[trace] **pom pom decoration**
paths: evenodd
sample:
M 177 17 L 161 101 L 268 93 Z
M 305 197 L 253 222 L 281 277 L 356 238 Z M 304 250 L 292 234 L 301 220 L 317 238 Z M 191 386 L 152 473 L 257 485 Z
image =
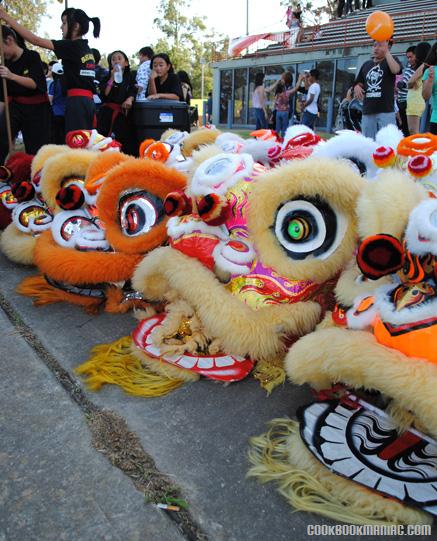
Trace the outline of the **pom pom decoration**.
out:
M 33 185 L 28 181 L 20 181 L 12 185 L 12 192 L 16 199 L 20 202 L 29 201 L 34 198 L 35 194 L 35 189 Z
M 166 215 L 171 217 L 176 216 L 180 216 L 190 214 L 192 211 L 192 206 L 191 201 L 187 195 L 182 191 L 178 191 L 169 193 L 165 199 L 164 204 L 164 210 Z
M 90 130 L 77 130 L 75 131 L 71 131 L 67 133 L 66 138 L 66 143 L 70 148 L 77 149 L 86 148 L 90 140 Z
M 202 220 L 209 225 L 214 226 L 218 226 L 224 224 L 228 218 L 230 210 L 230 206 L 226 197 L 213 193 L 200 197 L 196 201 L 199 215 Z
M 276 131 L 269 129 L 260 129 L 254 131 L 250 133 L 250 136 L 254 137 L 258 140 L 270 141 L 281 142 L 282 138 L 278 135 Z
M 59 190 L 56 196 L 56 202 L 62 209 L 67 210 L 76 210 L 82 207 L 85 201 L 85 197 L 83 192 L 78 185 L 70 185 Z
M 105 151 L 120 151 L 121 144 L 109 137 L 104 137 L 95 130 L 75 130 L 67 133 L 66 138 L 66 144 L 73 149 L 83 149 Z
M 377 41 L 384 41 L 388 40 L 393 36 L 394 30 L 394 23 L 392 17 L 388 13 L 381 11 L 375 11 L 369 15 L 366 21 L 366 31 L 371 39 Z
M 395 164 L 396 160 L 396 155 L 393 149 L 389 147 L 382 146 L 377 148 L 373 154 L 373 160 L 376 166 L 382 168 L 391 167 Z
M 419 156 L 415 156 L 411 158 L 408 162 L 407 168 L 409 173 L 413 176 L 417 178 L 421 178 L 427 176 L 431 171 L 433 167 L 432 161 L 430 157 L 426 155 L 421 155 Z
M 140 157 L 146 158 L 165 163 L 169 157 L 173 147 L 171 144 L 153 140 L 154 139 L 147 139 L 141 143 L 140 148 Z

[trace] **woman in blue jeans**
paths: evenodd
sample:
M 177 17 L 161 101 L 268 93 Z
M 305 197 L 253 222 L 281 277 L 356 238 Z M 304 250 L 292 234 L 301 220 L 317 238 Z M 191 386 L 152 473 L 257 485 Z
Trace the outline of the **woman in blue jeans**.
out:
M 276 85 L 275 96 L 275 105 L 274 105 L 276 112 L 276 132 L 282 137 L 284 137 L 286 130 L 288 126 L 289 106 L 289 97 L 287 92 L 286 92 L 284 83 L 281 81 Z
M 253 92 L 252 99 L 252 104 L 255 112 L 256 122 L 256 129 L 267 129 L 267 122 L 265 112 L 266 95 L 265 90 L 263 84 L 264 79 L 264 75 L 262 72 L 258 72 L 255 77 L 255 88 Z

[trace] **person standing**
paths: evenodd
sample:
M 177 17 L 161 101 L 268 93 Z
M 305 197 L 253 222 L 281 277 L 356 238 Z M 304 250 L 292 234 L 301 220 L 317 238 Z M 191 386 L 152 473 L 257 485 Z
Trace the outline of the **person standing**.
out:
M 52 74 L 53 80 L 49 87 L 48 93 L 52 108 L 53 115 L 52 120 L 52 142 L 61 145 L 65 142 L 65 123 L 66 89 L 63 72 L 63 68 L 61 63 L 55 63 L 52 67 Z
M 406 111 L 407 106 L 408 82 L 414 73 L 415 69 L 414 67 L 416 63 L 415 46 L 410 46 L 406 52 L 406 56 L 408 63 L 407 67 L 402 70 L 402 80 L 398 84 L 397 103 L 401 120 L 401 128 L 404 135 L 406 137 L 410 135 L 408 128 L 408 123 Z
M 98 37 L 100 33 L 100 18 L 90 18 L 82 9 L 68 8 L 61 15 L 62 22 L 61 27 L 63 40 L 52 40 L 39 37 L 21 25 L 2 8 L 0 8 L 0 17 L 4 20 L 27 41 L 34 45 L 53 51 L 57 57 L 63 61 L 64 76 L 67 89 L 67 95 L 65 119 L 65 126 L 66 132 L 81 129 L 92 129 L 95 125 L 95 108 L 93 98 L 95 90 L 94 84 L 95 74 L 95 61 L 87 40 L 82 38 L 89 31 L 89 23 L 92 22 L 94 27 L 93 37 Z
M 314 130 L 316 121 L 318 117 L 319 110 L 318 105 L 319 98 L 321 90 L 320 86 L 318 82 L 319 76 L 319 71 L 316 69 L 312 69 L 309 73 L 308 81 L 310 85 L 303 106 L 303 110 L 304 110 L 302 118 L 301 123 Z
M 342 18 L 344 10 L 345 4 L 345 0 L 338 0 L 337 11 L 337 16 L 338 18 Z
M 415 71 L 407 83 L 408 89 L 406 114 L 407 114 L 408 125 L 409 133 L 412 135 L 420 132 L 420 122 L 426 106 L 425 101 L 422 95 L 422 80 L 425 66 L 424 61 L 431 47 L 429 43 L 425 42 L 422 42 L 416 45 L 416 61 L 414 65 Z
M 14 140 L 20 130 L 22 132 L 25 149 L 28 154 L 36 154 L 40 147 L 50 142 L 50 126 L 51 114 L 46 82 L 42 63 L 39 54 L 35 51 L 28 50 L 18 35 L 10 28 L 3 25 L 1 28 L 5 61 L 5 65 L 0 67 L 0 78 L 5 79 L 7 84 L 12 136 Z M 0 114 L 0 163 L 3 163 L 9 151 L 7 131 L 5 114 Z M 3 85 L 0 85 L 0 101 L 4 103 Z
M 189 107 L 191 103 L 191 99 L 193 98 L 193 90 L 191 82 L 188 73 L 185 71 L 181 70 L 177 72 L 177 75 L 180 81 L 182 89 L 183 95 L 183 101 L 185 101 Z
M 363 102 L 362 131 L 366 137 L 375 138 L 377 132 L 382 128 L 390 124 L 396 125 L 396 119 L 394 105 L 394 95 L 396 75 L 402 71 L 402 67 L 398 59 L 390 54 L 391 43 L 387 41 L 378 42 L 374 40 L 373 49 L 373 59 L 365 62 L 361 67 L 354 84 L 354 89 L 355 97 Z
M 207 107 L 207 123 L 210 124 L 212 123 L 212 111 L 213 107 L 212 92 L 209 92 L 208 94 Z
M 258 72 L 255 76 L 255 87 L 252 96 L 252 105 L 254 109 L 256 121 L 256 129 L 267 129 L 267 124 L 265 108 L 266 100 L 266 93 L 263 85 L 264 79 L 264 73 Z
M 427 56 L 424 63 L 427 68 L 424 73 L 423 78 L 422 96 L 425 100 L 432 99 L 431 103 L 432 105 L 432 113 L 430 123 L 430 132 L 435 135 L 437 135 L 437 80 L 436 76 L 437 54 L 437 41 L 432 47 Z
M 138 101 L 144 101 L 146 98 L 148 86 L 151 70 L 151 59 L 154 55 L 154 50 L 150 47 L 143 47 L 138 54 L 140 65 L 137 71 L 136 80 L 137 87 L 138 91 L 136 99 Z

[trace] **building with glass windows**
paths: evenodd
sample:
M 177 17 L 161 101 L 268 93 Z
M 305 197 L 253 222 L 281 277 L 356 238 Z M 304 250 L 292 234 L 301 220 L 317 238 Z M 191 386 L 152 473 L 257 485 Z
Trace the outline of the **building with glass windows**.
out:
M 353 82 L 362 63 L 370 58 L 372 42 L 365 32 L 365 23 L 368 15 L 376 9 L 389 12 L 393 18 L 395 26 L 394 43 L 391 52 L 404 62 L 406 48 L 423 40 L 433 43 L 437 35 L 437 5 L 435 0 L 385 0 L 385 2 L 374 0 L 372 8 L 355 12 L 317 28 L 305 28 L 301 42 L 291 49 L 286 45 L 290 38 L 288 31 L 274 35 L 278 41 L 266 47 L 261 41 L 244 56 L 217 62 L 212 65 L 214 77 L 213 90 L 213 122 L 217 127 L 238 128 L 254 128 L 255 119 L 252 103 L 255 75 L 261 71 L 266 75 L 264 83 L 267 87 L 281 76 L 284 71 L 290 71 L 295 82 L 300 72 L 316 68 L 320 71 L 321 107 L 318 129 L 331 132 L 340 102 Z M 298 100 L 294 99 L 292 114 L 299 113 Z M 267 110 L 271 110 L 274 97 L 270 92 Z

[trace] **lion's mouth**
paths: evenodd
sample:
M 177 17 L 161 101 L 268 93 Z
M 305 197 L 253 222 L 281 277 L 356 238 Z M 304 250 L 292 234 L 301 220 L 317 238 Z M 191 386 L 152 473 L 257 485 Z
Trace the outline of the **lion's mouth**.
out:
M 420 508 L 433 514 L 437 514 L 437 441 L 412 426 L 402 431 L 395 420 L 386 410 L 391 401 L 377 392 L 371 392 L 360 389 L 351 391 L 341 383 L 329 389 L 315 392 L 316 401 L 298 410 L 301 437 L 312 454 L 331 471 L 384 495 Z

